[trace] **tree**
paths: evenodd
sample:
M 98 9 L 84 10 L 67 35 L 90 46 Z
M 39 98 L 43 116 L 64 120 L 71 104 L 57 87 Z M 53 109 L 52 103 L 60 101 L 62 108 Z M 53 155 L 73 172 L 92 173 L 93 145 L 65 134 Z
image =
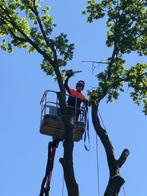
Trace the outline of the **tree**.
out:
M 0 48 L 11 53 L 13 51 L 13 47 L 26 48 L 30 52 L 37 52 L 42 55 L 43 60 L 41 66 L 42 69 L 49 75 L 56 77 L 59 86 L 60 92 L 58 95 L 62 115 L 62 119 L 64 123 L 65 127 L 64 155 L 61 161 L 63 167 L 65 180 L 66 182 L 68 193 L 70 195 L 78 195 L 78 185 L 75 180 L 74 173 L 72 156 L 73 150 L 73 142 L 72 138 L 73 126 L 71 122 L 71 116 L 67 115 L 67 111 L 65 97 L 65 91 L 63 83 L 62 73 L 63 72 L 59 69 L 63 67 L 67 64 L 68 60 L 72 59 L 74 45 L 68 43 L 67 35 L 62 33 L 54 38 L 51 36 L 53 29 L 55 26 L 54 22 L 52 18 L 48 13 L 50 8 L 48 5 L 41 9 L 40 1 L 33 0 L 11 0 L 7 1 L 1 0 L 0 3 L 0 36 L 4 37 L 9 38 L 9 42 L 4 38 Z
M 99 137 L 104 147 L 106 152 L 110 175 L 108 184 L 104 194 L 106 196 L 111 196 L 118 195 L 121 187 L 125 181 L 120 175 L 120 168 L 126 160 L 129 153 L 129 149 L 124 149 L 119 159 L 116 160 L 113 147 L 109 138 L 106 131 L 101 125 L 100 120 L 97 114 L 98 106 L 102 100 L 106 97 L 108 102 L 118 99 L 120 92 L 124 92 L 124 85 L 126 84 L 131 87 L 131 91 L 130 95 L 135 103 L 139 105 L 142 101 L 144 105 L 143 111 L 147 116 L 147 64 L 143 63 L 138 63 L 128 69 L 125 68 L 126 64 L 125 65 L 124 53 L 129 54 L 133 51 L 137 52 L 140 55 L 147 55 L 147 51 L 145 46 L 147 43 L 145 30 L 146 28 L 145 20 L 146 10 L 146 2 L 138 0 L 134 1 L 120 0 L 103 0 L 100 2 L 93 0 L 89 0 L 88 5 L 83 13 L 88 15 L 87 21 L 90 23 L 98 19 L 102 18 L 106 16 L 107 20 L 106 24 L 108 29 L 106 43 L 107 47 L 112 47 L 112 56 L 107 59 L 107 63 L 108 65 L 104 71 L 97 74 L 98 82 L 98 88 L 94 91 L 90 93 L 91 100 L 92 104 L 92 118 L 95 130 Z
M 103 1 L 100 3 L 96 3 L 96 1 L 88 1 L 89 5 L 85 11 L 89 14 L 88 21 L 91 22 L 95 19 L 103 17 L 108 13 L 108 18 L 107 25 L 109 29 L 106 43 L 108 47 L 113 47 L 112 56 L 108 58 L 108 65 L 106 69 L 97 75 L 99 81 L 97 91 L 89 93 L 92 106 L 93 122 L 96 130 L 103 143 L 107 148 L 106 150 L 109 166 L 111 171 L 110 176 L 110 180 L 113 176 L 117 176 L 116 182 L 120 182 L 118 181 L 123 178 L 118 178 L 119 168 L 123 163 L 128 154 L 128 150 L 125 150 L 117 161 L 117 164 L 113 171 L 111 169 L 116 162 L 115 158 L 113 157 L 112 164 L 109 162 L 110 154 L 113 156 L 113 150 L 112 145 L 105 145 L 108 140 L 106 141 L 103 136 L 107 136 L 107 132 L 101 128 L 97 114 L 97 107 L 101 100 L 107 96 L 108 101 L 112 101 L 113 99 L 117 99 L 120 92 L 123 91 L 123 87 L 126 82 L 133 90 L 131 95 L 135 103 L 140 104 L 143 100 L 144 106 L 144 112 L 147 113 L 147 100 L 146 102 L 147 94 L 146 95 L 147 76 L 146 72 L 147 65 L 139 63 L 127 70 L 124 68 L 125 62 L 123 58 L 123 55 L 132 51 L 136 51 L 141 55 L 146 54 L 145 47 L 145 24 L 144 20 L 145 16 L 145 2 L 141 1 L 131 2 L 123 1 L 119 2 L 115 1 Z M 60 90 L 62 96 L 59 97 L 63 115 L 63 119 L 66 129 L 66 136 L 64 144 L 64 156 L 61 160 L 63 166 L 65 179 L 69 195 L 79 195 L 78 186 L 75 180 L 72 159 L 73 144 L 72 137 L 72 125 L 66 114 L 65 97 L 65 92 L 63 84 L 62 69 L 72 57 L 73 53 L 73 44 L 69 44 L 66 34 L 61 34 L 54 38 L 52 38 L 52 33 L 55 26 L 53 19 L 48 13 L 50 7 L 40 8 L 40 3 L 36 3 L 36 1 L 22 0 L 11 0 L 7 1 L 0 0 L 0 34 L 4 37 L 9 37 L 9 43 L 4 38 L 1 48 L 4 50 L 8 50 L 8 52 L 12 52 L 14 46 L 21 48 L 25 48 L 30 52 L 34 52 L 36 51 L 42 55 L 43 61 L 41 67 L 47 74 L 57 78 L 57 80 Z M 110 195 L 109 185 L 105 195 Z M 115 191 L 119 192 L 119 185 Z M 107 150 L 111 151 L 109 154 Z M 25 15 L 26 18 L 22 17 Z

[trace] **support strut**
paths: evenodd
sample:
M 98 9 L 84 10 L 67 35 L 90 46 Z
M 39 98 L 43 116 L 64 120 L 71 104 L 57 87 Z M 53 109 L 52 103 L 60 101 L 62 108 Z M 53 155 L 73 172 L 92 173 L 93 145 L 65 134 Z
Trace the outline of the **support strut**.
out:
M 39 196 L 49 196 L 50 186 L 52 174 L 54 164 L 54 160 L 57 147 L 58 147 L 59 143 L 61 140 L 57 138 L 55 140 L 54 138 L 52 142 L 49 142 L 48 147 L 48 158 L 47 162 L 45 175 L 43 179 L 41 184 L 41 188 Z

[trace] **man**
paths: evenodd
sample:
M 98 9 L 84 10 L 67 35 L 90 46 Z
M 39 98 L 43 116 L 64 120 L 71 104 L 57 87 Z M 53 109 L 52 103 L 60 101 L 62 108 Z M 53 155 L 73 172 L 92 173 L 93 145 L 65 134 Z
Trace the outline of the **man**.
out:
M 85 97 L 82 93 L 83 88 L 84 90 L 85 82 L 82 80 L 78 81 L 76 85 L 76 91 L 75 89 L 71 89 L 68 85 L 69 78 L 74 75 L 74 72 L 71 70 L 70 70 L 66 72 L 67 77 L 65 81 L 64 86 L 68 93 L 69 93 L 69 97 L 67 101 L 69 107 L 69 111 L 73 113 L 76 119 L 77 122 L 79 117 L 80 111 L 80 106 L 82 102 L 86 105 L 87 108 L 87 102 L 88 102 Z

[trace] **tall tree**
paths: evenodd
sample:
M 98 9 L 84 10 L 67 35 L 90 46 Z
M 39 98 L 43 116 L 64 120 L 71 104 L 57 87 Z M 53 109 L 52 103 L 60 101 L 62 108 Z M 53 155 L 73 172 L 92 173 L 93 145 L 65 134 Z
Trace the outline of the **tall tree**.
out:
M 62 160 L 61 158 L 61 163 L 63 167 L 65 180 L 67 186 L 68 194 L 72 196 L 73 195 L 79 196 L 78 184 L 75 179 L 74 173 L 73 162 L 73 145 L 74 147 L 73 138 L 73 126 L 71 122 L 71 117 L 67 113 L 65 94 L 65 89 L 63 84 L 62 71 L 61 72 L 62 67 L 66 66 L 67 62 L 72 59 L 73 53 L 74 45 L 68 42 L 67 35 L 62 33 L 53 38 L 52 33 L 55 26 L 53 19 L 49 14 L 50 7 L 48 6 L 41 7 L 41 0 L 7 0 L 9 1 L 0 0 L 0 35 L 4 38 L 1 45 L 1 49 L 10 53 L 13 52 L 14 47 L 22 48 L 26 48 L 29 53 L 34 52 L 38 52 L 42 56 L 42 60 L 41 69 L 46 72 L 46 74 L 56 78 L 59 86 L 60 92 L 58 95 L 62 116 L 63 121 L 65 126 L 65 139 L 63 144 L 64 146 L 64 155 Z
M 140 104 L 144 105 L 143 111 L 147 116 L 147 64 L 138 62 L 136 65 L 129 65 L 129 69 L 125 68 L 128 67 L 127 63 L 125 60 L 124 54 L 131 54 L 131 52 L 137 52 L 140 56 L 147 55 L 147 51 L 146 44 L 147 46 L 146 20 L 146 16 L 147 12 L 146 7 L 146 1 L 142 0 L 105 0 L 99 1 L 93 0 L 89 0 L 86 8 L 83 13 L 88 15 L 87 20 L 90 24 L 95 20 L 103 18 L 107 19 L 106 24 L 108 29 L 107 34 L 106 43 L 107 47 L 112 48 L 112 54 L 107 60 L 107 65 L 106 69 L 102 72 L 97 74 L 98 82 L 98 86 L 96 90 L 89 93 L 91 99 L 92 109 L 92 119 L 96 133 L 97 133 L 104 147 L 106 153 L 109 170 L 110 174 L 108 184 L 104 194 L 106 196 L 111 196 L 118 195 L 121 187 L 125 181 L 120 175 L 120 168 L 126 160 L 126 159 L 129 154 L 129 150 L 125 148 L 119 159 L 115 159 L 114 151 L 113 147 L 106 131 L 101 125 L 99 117 L 97 113 L 98 106 L 102 100 L 106 97 L 108 103 L 119 98 L 120 93 L 124 91 L 124 86 L 127 85 L 131 89 L 130 94 L 135 104 L 140 105 Z
M 92 118 L 95 129 L 101 140 L 106 152 L 110 173 L 109 182 L 104 195 L 118 195 L 121 186 L 124 182 L 124 180 L 119 173 L 119 169 L 125 161 L 129 153 L 127 149 L 124 150 L 118 160 L 115 159 L 113 147 L 106 131 L 102 127 L 97 112 L 98 106 L 105 97 L 107 97 L 107 102 L 112 101 L 118 98 L 120 93 L 123 92 L 125 84 L 129 86 L 132 90 L 130 94 L 136 104 L 144 103 L 144 108 L 143 110 L 146 115 L 147 113 L 147 64 L 143 63 L 138 63 L 132 66 L 128 69 L 125 68 L 127 64 L 125 61 L 124 54 L 129 54 L 133 51 L 137 52 L 140 55 L 146 55 L 146 29 L 145 18 L 146 12 L 145 5 L 146 7 L 145 1 L 141 0 L 130 1 L 124 0 L 119 1 L 113 0 L 104 0 L 100 2 L 96 2 L 95 0 L 89 0 L 86 9 L 84 13 L 88 15 L 88 22 L 93 22 L 93 20 L 106 17 L 108 30 L 106 42 L 107 47 L 112 47 L 112 55 L 107 59 L 108 65 L 104 71 L 97 74 L 98 82 L 98 88 L 93 92 L 89 92 L 90 100 L 92 107 Z M 56 78 L 60 89 L 59 99 L 61 108 L 63 115 L 63 119 L 66 134 L 64 144 L 64 155 L 61 161 L 63 167 L 66 184 L 69 196 L 79 196 L 79 189 L 74 175 L 73 160 L 73 150 L 74 144 L 72 138 L 73 127 L 67 114 L 67 110 L 65 102 L 65 90 L 63 85 L 62 68 L 66 66 L 68 61 L 72 59 L 73 53 L 74 45 L 69 43 L 66 33 L 55 36 L 52 35 L 53 31 L 56 26 L 52 18 L 49 14 L 50 6 L 41 7 L 41 0 L 7 0 L 9 1 L 0 0 L 0 35 L 4 38 L 2 42 L 1 47 L 4 51 L 13 52 L 13 47 L 26 48 L 28 52 L 38 52 L 42 57 L 41 69 L 49 75 Z

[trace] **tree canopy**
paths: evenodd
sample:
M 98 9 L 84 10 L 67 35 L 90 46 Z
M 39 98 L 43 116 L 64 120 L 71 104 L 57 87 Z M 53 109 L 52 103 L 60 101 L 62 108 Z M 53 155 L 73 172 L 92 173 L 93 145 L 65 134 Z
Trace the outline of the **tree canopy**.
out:
M 108 102 L 118 99 L 121 92 L 123 92 L 126 86 L 131 89 L 130 94 L 135 104 L 139 105 L 143 103 L 143 111 L 147 116 L 147 64 L 143 62 L 139 62 L 135 65 L 128 65 L 125 59 L 125 54 L 130 54 L 133 52 L 138 55 L 142 56 L 147 54 L 146 45 L 147 45 L 146 24 L 146 4 L 145 0 L 135 0 L 130 1 L 124 0 L 104 0 L 100 1 L 93 0 L 89 0 L 87 6 L 83 12 L 83 14 L 87 15 L 87 22 L 91 23 L 95 20 L 105 18 L 107 29 L 106 47 L 112 48 L 112 55 L 106 58 L 107 65 L 102 72 L 97 73 L 98 84 L 96 90 L 92 91 L 89 91 L 89 101 L 92 106 L 93 123 L 96 131 L 100 138 L 106 151 L 108 163 L 110 171 L 110 179 L 106 191 L 106 195 L 110 196 L 112 178 L 119 176 L 120 184 L 114 192 L 118 193 L 121 186 L 124 181 L 119 174 L 119 169 L 125 161 L 129 153 L 128 149 L 125 149 L 118 160 L 115 158 L 112 146 L 106 131 L 101 126 L 97 113 L 97 108 L 102 99 L 106 97 Z M 70 117 L 67 114 L 67 110 L 65 96 L 65 89 L 63 83 L 64 78 L 63 76 L 66 66 L 68 62 L 73 56 L 74 45 L 69 42 L 66 34 L 62 33 L 56 36 L 53 30 L 57 27 L 52 17 L 49 13 L 51 7 L 41 4 L 41 0 L 7 0 L 9 1 L 0 0 L 0 35 L 3 39 L 1 45 L 1 49 L 10 53 L 12 53 L 14 47 L 22 48 L 26 48 L 29 53 L 37 51 L 42 57 L 41 69 L 47 74 L 57 79 L 61 94 L 58 94 L 63 120 L 65 127 L 64 156 L 60 161 L 63 167 L 65 179 L 69 195 L 78 196 L 79 194 L 78 184 L 76 182 L 74 174 L 72 155 L 73 151 L 73 141 L 72 134 L 73 128 Z
M 0 3 L 0 36 L 4 37 L 3 41 L 0 48 L 11 53 L 13 51 L 13 47 L 23 48 L 27 49 L 29 53 L 37 51 L 44 57 L 42 62 L 41 67 L 48 75 L 54 75 L 54 70 L 53 66 L 58 65 L 59 68 L 66 65 L 68 61 L 72 59 L 73 53 L 74 45 L 69 43 L 68 38 L 67 40 L 67 35 L 62 33 L 56 36 L 53 36 L 53 31 L 56 25 L 53 19 L 49 14 L 50 7 L 47 5 L 44 6 L 39 3 L 42 1 L 28 0 L 11 0 L 7 1 L 1 0 Z
M 121 0 L 122 1 L 114 0 L 104 0 L 100 2 L 93 0 L 89 0 L 88 5 L 83 13 L 87 15 L 87 22 L 91 23 L 95 20 L 105 17 L 107 19 L 106 23 L 107 29 L 108 27 L 106 42 L 107 47 L 113 48 L 112 56 L 108 57 L 107 61 L 108 67 L 102 72 L 97 74 L 98 82 L 98 87 L 96 91 L 98 102 L 106 96 L 107 96 L 107 101 L 112 101 L 118 98 L 119 94 L 124 91 L 125 84 L 131 89 L 130 94 L 134 102 L 139 105 L 141 103 L 145 104 L 144 105 L 143 113 L 147 114 L 147 64 L 139 62 L 135 65 L 127 65 L 124 54 L 129 54 L 132 52 L 136 52 L 139 56 L 147 55 L 147 50 L 146 46 L 147 44 L 147 40 L 146 27 L 147 29 L 146 20 L 146 16 L 147 12 L 146 7 L 146 1 L 142 1 L 138 0 L 133 1 Z
M 146 47 L 147 43 L 146 26 L 146 1 L 136 0 L 129 1 L 125 0 L 103 0 L 99 2 L 95 0 L 89 0 L 86 9 L 82 12 L 87 15 L 87 20 L 90 24 L 95 20 L 105 17 L 107 19 L 106 24 L 108 29 L 107 34 L 106 43 L 107 47 L 113 48 L 112 56 L 107 58 L 107 68 L 102 72 L 97 74 L 98 82 L 97 95 L 99 101 L 106 96 L 108 101 L 112 101 L 118 98 L 120 92 L 124 91 L 125 83 L 131 90 L 130 95 L 135 103 L 139 105 L 139 104 L 143 103 L 144 107 L 143 112 L 147 115 L 147 64 L 139 62 L 135 65 L 130 65 L 128 70 L 126 66 L 124 54 L 129 54 L 132 52 L 136 52 L 140 55 L 146 55 L 147 51 Z M 53 36 L 53 31 L 56 26 L 54 21 L 49 12 L 50 8 L 48 5 L 42 6 L 41 1 L 29 0 L 10 0 L 8 1 L 0 0 L 0 35 L 4 38 L 1 44 L 1 48 L 5 51 L 12 52 L 14 47 L 25 48 L 30 52 L 38 51 L 43 57 L 41 68 L 49 75 L 54 75 L 55 72 L 54 67 L 62 67 L 66 65 L 68 61 L 72 59 L 73 53 L 74 45 L 69 43 L 68 39 L 66 34 L 62 33 L 56 36 Z

